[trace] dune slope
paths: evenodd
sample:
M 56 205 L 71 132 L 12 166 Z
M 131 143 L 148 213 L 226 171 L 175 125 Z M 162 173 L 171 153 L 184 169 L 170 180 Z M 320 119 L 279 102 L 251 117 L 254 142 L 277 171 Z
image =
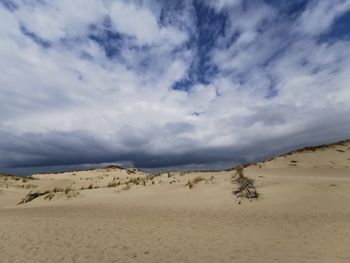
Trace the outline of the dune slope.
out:
M 214 172 L 172 172 L 154 175 L 150 175 L 136 169 L 123 169 L 118 167 L 53 174 L 34 175 L 31 179 L 11 176 L 0 176 L 0 250 L 1 262 L 279 262 L 350 262 L 350 141 L 345 141 L 337 144 L 305 149 L 280 156 L 268 161 L 256 163 L 243 169 L 242 174 L 247 178 L 254 180 L 254 186 L 259 195 L 257 199 L 238 198 L 232 192 L 240 188 L 237 182 L 237 170 Z M 18 205 L 29 194 L 39 194 L 36 198 Z

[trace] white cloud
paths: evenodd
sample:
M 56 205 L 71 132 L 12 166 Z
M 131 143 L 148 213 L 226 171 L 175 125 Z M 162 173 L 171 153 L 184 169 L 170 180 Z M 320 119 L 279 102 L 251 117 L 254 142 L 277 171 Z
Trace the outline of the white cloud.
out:
M 220 0 L 212 1 L 204 0 L 209 2 L 208 3 L 208 4 L 214 7 L 219 11 L 220 11 L 225 8 L 228 8 L 237 6 L 241 4 L 242 0 Z
M 350 0 L 324 0 L 322 1 L 313 1 L 309 4 L 307 9 L 304 11 L 296 25 L 297 30 L 303 33 L 307 34 L 316 35 L 328 30 L 336 18 L 340 16 L 346 12 L 350 10 Z
M 160 41 L 168 41 L 177 45 L 183 43 L 187 38 L 186 34 L 182 32 L 171 26 L 162 26 L 158 23 L 158 19 L 156 14 L 152 13 L 151 10 L 144 6 L 135 4 L 131 2 L 117 1 L 112 4 L 110 13 L 113 25 L 116 30 L 124 34 L 135 37 L 139 43 L 144 44 L 150 44 L 157 43 Z
M 343 13 L 347 5 L 340 2 L 331 6 L 332 14 L 325 24 L 315 25 L 325 6 L 320 4 L 310 5 L 296 22 L 285 21 L 273 7 L 261 4 L 243 11 L 237 1 L 218 1 L 218 13 L 222 10 L 228 17 L 225 35 L 215 39 L 215 45 L 208 54 L 210 64 L 217 66 L 218 72 L 207 84 L 195 83 L 186 91 L 172 89 L 173 83 L 187 78 L 193 62 L 202 63 L 198 58 L 198 43 L 187 46 L 182 46 L 196 30 L 194 11 L 189 8 L 179 18 L 160 24 L 159 11 L 162 7 L 150 2 L 137 3 L 120 1 L 52 1 L 47 5 L 30 5 L 18 3 L 18 10 L 11 12 L 0 5 L 0 67 L 2 71 L 0 78 L 0 157 L 5 156 L 8 163 L 33 162 L 50 154 L 52 148 L 35 149 L 30 143 L 53 145 L 57 140 L 71 153 L 77 146 L 77 154 L 85 154 L 84 140 L 95 143 L 96 155 L 106 152 L 110 156 L 120 156 L 126 158 L 169 155 L 197 157 L 200 163 L 215 157 L 220 161 L 235 157 L 244 158 L 248 149 L 256 149 L 255 157 L 304 143 L 335 139 L 346 135 L 349 129 L 350 102 L 350 53 L 349 42 L 344 40 L 331 43 L 321 43 L 313 39 L 316 33 L 326 32 L 336 17 Z M 91 24 L 102 32 L 106 28 L 102 23 L 109 15 L 112 22 L 112 29 L 128 37 L 110 44 L 116 51 L 117 55 L 108 57 L 102 42 L 107 39 L 92 40 L 88 37 Z M 44 48 L 20 31 L 21 24 L 37 36 L 51 42 L 51 48 Z M 254 148 L 255 144 L 265 144 L 269 141 L 278 141 L 281 146 L 272 149 L 262 147 Z M 291 28 L 298 28 L 301 24 L 306 25 L 302 35 L 287 31 Z M 70 44 L 63 43 L 60 38 L 65 38 Z M 277 94 L 268 94 L 273 88 Z M 59 147 L 58 153 L 66 152 Z M 134 155 L 126 157 L 127 152 Z
M 14 13 L 18 20 L 30 31 L 36 34 L 41 38 L 52 41 L 56 41 L 64 37 L 85 35 L 90 25 L 91 24 L 99 22 L 107 12 L 106 6 L 103 3 L 103 1 L 87 0 L 78 0 L 74 1 L 64 0 L 59 1 L 41 2 L 42 1 L 34 2 L 19 1 L 19 8 Z M 84 13 L 80 11 L 84 9 Z
M 217 47 L 212 53 L 212 59 L 221 69 L 226 70 L 239 72 L 244 72 L 251 68 L 258 66 L 269 56 L 275 52 L 277 47 L 282 40 L 278 39 L 274 36 L 275 32 L 267 31 L 265 30 L 259 33 L 260 28 L 264 21 L 269 21 L 276 17 L 276 11 L 270 7 L 265 5 L 259 5 L 258 9 L 256 7 L 243 11 L 240 7 L 231 12 L 231 16 L 228 17 L 228 23 L 225 36 L 219 39 Z M 237 39 L 233 42 L 232 40 L 236 34 Z M 227 47 L 227 43 L 231 43 L 228 48 Z

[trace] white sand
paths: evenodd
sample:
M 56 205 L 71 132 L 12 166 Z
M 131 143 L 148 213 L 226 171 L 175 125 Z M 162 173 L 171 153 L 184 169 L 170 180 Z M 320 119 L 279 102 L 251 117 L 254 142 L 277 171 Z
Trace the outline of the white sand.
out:
M 139 171 L 127 171 L 120 169 L 102 169 L 56 174 L 35 175 L 36 180 L 18 181 L 11 177 L 0 177 L 0 262 L 188 262 L 318 262 L 350 262 L 350 142 L 309 152 L 299 152 L 245 168 L 244 175 L 255 180 L 256 188 L 260 195 L 258 200 L 240 202 L 231 192 L 238 187 L 230 180 L 236 171 L 201 173 L 177 173 L 163 174 L 152 179 L 144 179 L 147 175 Z M 29 191 L 52 192 L 22 205 L 17 205 Z M 191 189 L 185 184 L 197 177 L 204 178 Z M 125 186 L 126 181 L 131 188 Z

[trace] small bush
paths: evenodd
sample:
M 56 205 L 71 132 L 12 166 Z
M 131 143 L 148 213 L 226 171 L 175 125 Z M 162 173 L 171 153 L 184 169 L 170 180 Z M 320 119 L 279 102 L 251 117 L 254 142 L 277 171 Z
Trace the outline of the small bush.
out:
M 65 194 L 68 195 L 68 193 L 72 191 L 72 188 L 70 187 L 66 187 L 64 191 Z
M 132 168 L 127 169 L 126 171 L 128 175 L 135 174 L 136 174 L 137 170 L 138 169 Z
M 108 188 L 115 187 L 117 186 L 117 183 L 115 182 L 111 182 L 110 183 L 109 182 L 107 186 Z
M 238 189 L 232 192 L 236 197 L 241 198 L 253 199 L 257 199 L 259 195 L 254 185 L 254 180 L 244 176 L 242 167 L 240 167 L 236 169 L 236 174 L 233 178 L 234 183 L 235 181 L 239 185 Z
M 59 192 L 64 192 L 64 189 L 59 187 L 55 187 L 53 190 L 53 192 L 56 192 L 54 193 Z
M 41 196 L 45 195 L 49 193 L 49 191 L 41 192 L 35 192 L 33 193 L 32 191 L 24 197 L 17 205 L 18 205 L 30 202 L 35 199 Z
M 75 197 L 77 197 L 80 193 L 76 191 L 72 190 L 73 191 L 69 191 L 66 195 L 67 198 L 69 199 Z

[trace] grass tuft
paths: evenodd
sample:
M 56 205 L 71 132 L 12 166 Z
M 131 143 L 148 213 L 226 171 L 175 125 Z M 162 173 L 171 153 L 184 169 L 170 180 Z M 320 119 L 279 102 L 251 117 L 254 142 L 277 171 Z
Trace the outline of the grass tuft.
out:
M 196 185 L 200 182 L 206 180 L 202 177 L 199 176 L 197 177 L 192 180 L 188 180 L 187 184 L 184 186 L 188 186 L 190 190 L 191 189 L 195 187 L 195 185 Z

